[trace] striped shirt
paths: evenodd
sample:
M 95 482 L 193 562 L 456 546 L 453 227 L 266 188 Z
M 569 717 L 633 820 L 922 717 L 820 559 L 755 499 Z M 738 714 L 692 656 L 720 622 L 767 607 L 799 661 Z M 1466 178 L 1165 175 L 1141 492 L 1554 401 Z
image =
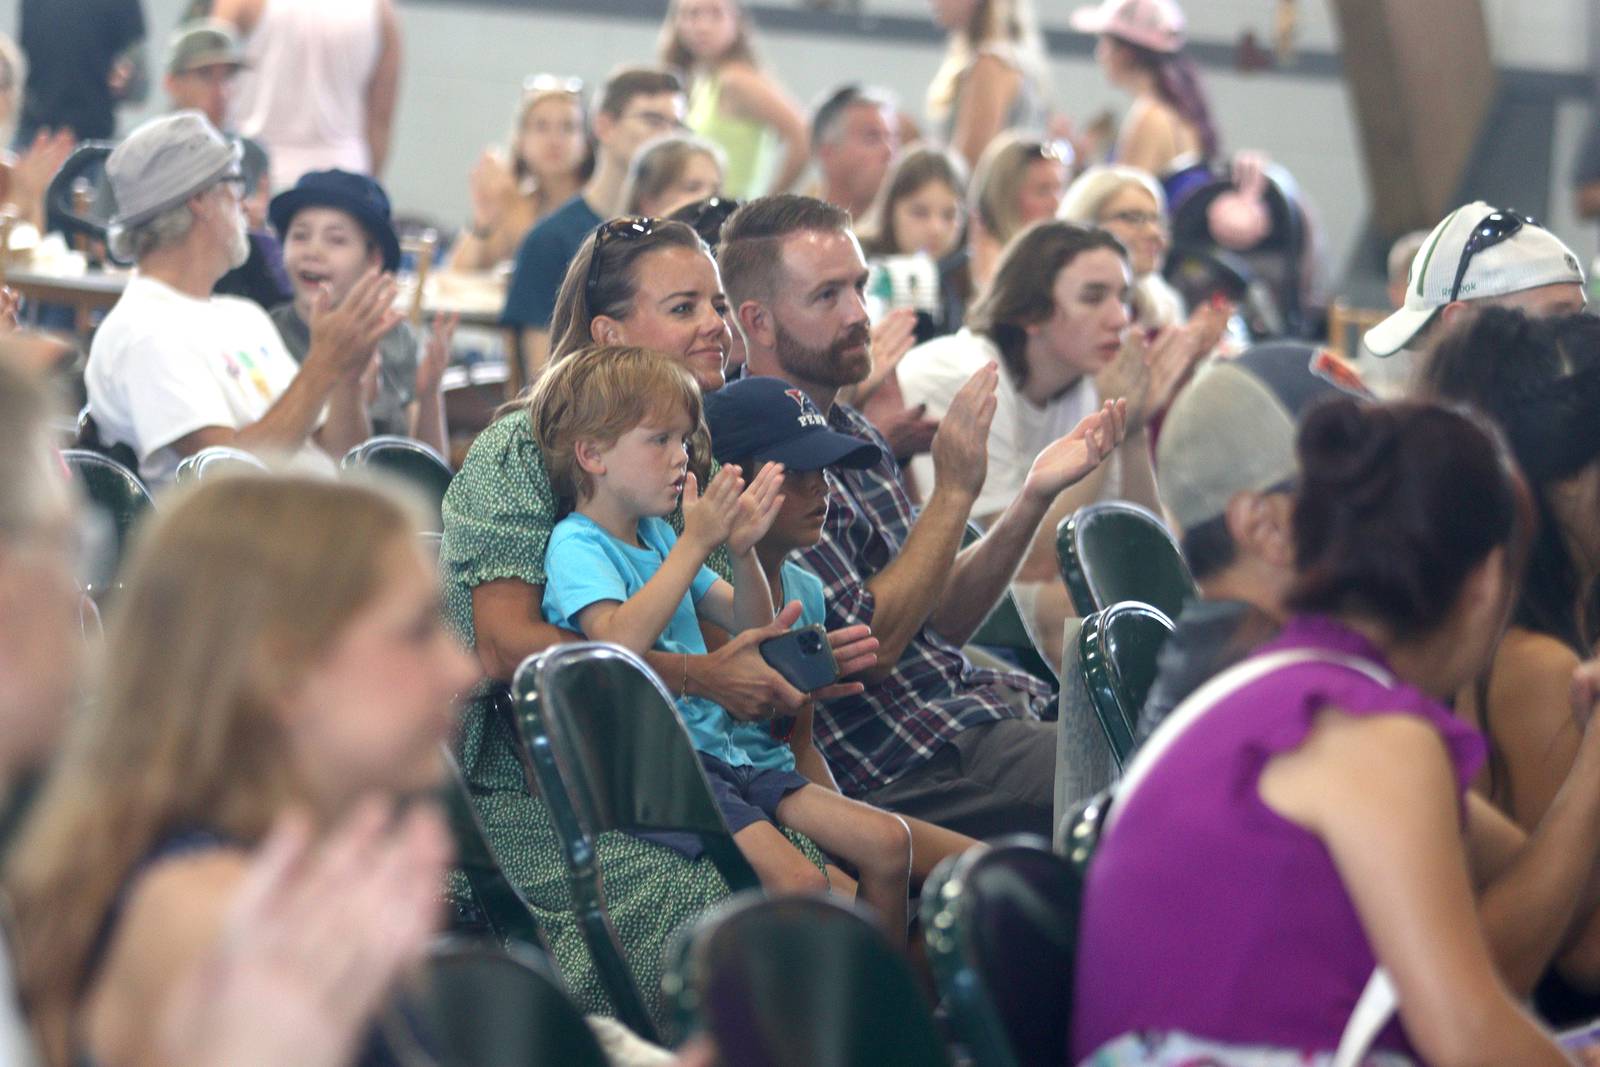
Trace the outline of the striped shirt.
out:
M 1005 692 L 1021 690 L 1031 693 L 1034 718 L 1043 711 L 1051 694 L 1043 683 L 1023 673 L 976 668 L 955 646 L 926 624 L 916 634 L 891 673 L 861 694 L 819 704 L 814 724 L 815 738 L 845 794 L 858 795 L 884 786 L 917 767 L 964 729 L 1019 715 Z M 875 442 L 882 453 L 877 464 L 864 470 L 829 469 L 829 513 L 818 543 L 801 554 L 800 561 L 822 579 L 825 588 L 828 629 L 872 623 L 876 604 L 865 583 L 896 558 L 908 538 L 916 516 L 887 442 L 857 411 L 845 405 L 835 403 L 828 416 L 831 429 Z M 944 582 L 948 575 L 929 575 L 928 580 Z

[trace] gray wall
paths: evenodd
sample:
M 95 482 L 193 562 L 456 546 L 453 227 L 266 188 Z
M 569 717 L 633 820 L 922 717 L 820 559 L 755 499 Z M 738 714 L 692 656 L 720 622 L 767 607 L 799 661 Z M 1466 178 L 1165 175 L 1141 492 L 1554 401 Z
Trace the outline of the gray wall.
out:
M 504 137 L 522 76 L 541 69 L 577 74 L 593 84 L 616 64 L 652 57 L 657 27 L 652 22 L 448 0 L 398 0 L 407 39 L 395 146 L 386 179 L 398 209 L 457 224 L 466 215 L 466 171 L 482 147 Z M 1243 75 L 1213 67 L 1206 77 L 1227 147 L 1263 147 L 1296 174 L 1319 212 L 1330 240 L 1331 263 L 1342 264 L 1367 213 L 1355 128 L 1341 81 L 1325 73 Z M 923 91 L 940 58 L 936 42 L 918 44 L 787 31 L 762 34 L 761 50 L 793 93 L 803 101 L 840 80 L 865 77 L 885 85 L 919 110 Z M 1498 64 L 1561 74 L 1587 70 L 1589 0 L 1483 0 Z M 1585 254 L 1594 251 L 1594 237 L 1572 220 L 1564 181 L 1588 116 L 1585 103 L 1569 100 L 1557 112 L 1550 224 Z M 1232 42 L 1247 28 L 1268 40 L 1272 5 L 1266 0 L 1190 0 L 1191 35 L 1198 41 Z M 1055 105 L 1082 122 L 1105 109 L 1120 110 L 1126 101 L 1106 87 L 1091 61 L 1057 58 L 1053 65 Z M 1338 51 L 1326 4 L 1301 0 L 1301 44 L 1311 51 Z M 183 0 L 144 0 L 153 40 L 165 40 L 183 5 Z M 869 10 L 914 16 L 926 11 L 923 0 L 863 0 Z M 1063 26 L 1073 0 L 1041 2 L 1047 25 Z M 14 30 L 15 4 L 0 15 L 0 30 Z M 125 127 L 161 103 L 155 98 L 147 108 L 124 115 Z

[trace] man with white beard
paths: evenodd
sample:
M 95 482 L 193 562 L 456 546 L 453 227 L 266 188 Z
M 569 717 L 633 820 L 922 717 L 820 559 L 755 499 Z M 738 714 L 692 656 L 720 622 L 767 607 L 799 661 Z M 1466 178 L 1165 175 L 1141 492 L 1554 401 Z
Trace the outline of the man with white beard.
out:
M 392 276 L 371 272 L 332 311 L 325 293 L 312 304 L 310 349 L 300 365 L 289 355 L 266 312 L 247 300 L 211 294 L 217 281 L 249 255 L 237 146 L 229 143 L 198 111 L 183 111 L 149 121 L 137 129 L 108 157 L 106 172 L 117 209 L 110 228 L 111 253 L 138 267 L 94 338 L 86 371 L 89 407 L 103 442 L 131 446 L 147 481 L 167 481 L 184 457 L 212 445 L 229 445 L 261 453 L 310 457 L 322 467 L 371 434 L 363 382 L 379 338 L 398 321 Z

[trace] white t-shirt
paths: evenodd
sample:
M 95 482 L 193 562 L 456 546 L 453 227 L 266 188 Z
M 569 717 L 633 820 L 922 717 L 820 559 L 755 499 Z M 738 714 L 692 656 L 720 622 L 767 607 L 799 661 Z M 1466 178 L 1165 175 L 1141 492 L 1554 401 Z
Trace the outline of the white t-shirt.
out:
M 191 433 L 213 425 L 239 430 L 259 420 L 288 387 L 299 369 L 265 311 L 249 300 L 221 295 L 200 301 L 161 282 L 135 273 L 94 337 L 85 375 L 90 411 L 106 444 L 127 443 L 139 458 L 141 475 L 152 484 L 170 479 L 181 457 L 170 445 Z M 320 469 L 330 469 L 330 461 L 311 444 L 302 449 Z
M 1080 420 L 1100 407 L 1100 397 L 1089 375 L 1041 408 L 1019 394 L 1003 364 L 998 377 L 996 408 L 988 441 L 989 465 L 983 489 L 971 512 L 975 519 L 999 514 L 1020 492 L 1034 459 L 1047 445 L 1070 431 Z M 907 406 L 926 403 L 928 416 L 942 418 L 960 387 L 987 362 L 999 362 L 999 350 L 988 338 L 965 330 L 929 341 L 908 351 L 895 371 Z M 925 497 L 933 488 L 934 472 L 931 457 L 925 454 L 912 460 L 911 471 Z

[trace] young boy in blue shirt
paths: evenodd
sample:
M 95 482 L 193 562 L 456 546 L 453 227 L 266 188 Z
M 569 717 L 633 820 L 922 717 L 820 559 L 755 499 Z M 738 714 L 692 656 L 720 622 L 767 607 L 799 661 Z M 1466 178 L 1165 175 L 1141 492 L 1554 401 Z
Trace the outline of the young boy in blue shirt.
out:
M 578 352 L 544 372 L 531 405 L 533 428 L 558 498 L 574 508 L 553 530 L 546 556 L 545 620 L 640 653 L 650 649 L 698 655 L 705 651 L 700 618 L 734 632 L 772 622 L 773 597 L 755 548 L 783 506 L 781 464 L 766 463 L 746 488 L 739 467 L 723 467 L 701 495 L 688 468 L 688 443 L 702 423 L 701 398 L 692 378 L 668 357 L 639 349 L 608 347 Z M 816 786 L 795 772 L 794 754 L 762 723 L 738 723 L 711 701 L 681 695 L 677 704 L 736 843 L 771 892 L 825 889 L 826 879 L 778 830 L 779 824 L 796 830 L 858 869 L 860 898 L 880 911 L 885 929 L 896 944 L 905 944 L 910 851 L 909 831 L 899 818 Z M 708 555 L 726 542 L 735 582 L 723 582 L 703 566 Z M 677 537 L 665 520 L 682 495 L 684 533 Z M 857 452 L 864 443 L 823 430 Z

